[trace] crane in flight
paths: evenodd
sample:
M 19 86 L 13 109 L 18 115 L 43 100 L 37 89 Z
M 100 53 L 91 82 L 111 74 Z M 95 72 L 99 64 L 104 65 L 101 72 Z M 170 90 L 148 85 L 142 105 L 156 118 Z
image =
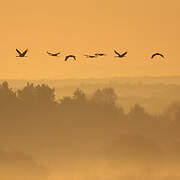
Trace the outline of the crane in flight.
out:
M 114 57 L 122 58 L 125 57 L 128 52 L 124 52 L 123 54 L 118 53 L 115 49 L 114 52 L 117 56 Z
M 60 53 L 61 52 L 56 53 L 52 53 L 47 51 L 47 54 L 50 56 L 54 56 L 54 57 L 59 55 Z
M 28 57 L 26 56 L 25 56 L 28 51 L 28 49 L 27 49 L 23 52 L 19 51 L 21 50 L 16 49 L 16 50 L 18 54 L 19 55 L 15 57 Z
M 65 57 L 65 61 L 66 61 L 70 58 L 74 58 L 72 59 L 76 60 L 76 56 L 72 55 L 69 55 Z
M 164 58 L 164 55 L 160 53 L 154 53 L 151 57 L 152 60 L 155 56 L 159 56 L 163 58 Z
M 106 56 L 106 54 L 104 53 L 96 53 L 95 56 Z
M 85 57 L 90 58 L 96 58 L 98 56 L 94 55 L 84 55 Z

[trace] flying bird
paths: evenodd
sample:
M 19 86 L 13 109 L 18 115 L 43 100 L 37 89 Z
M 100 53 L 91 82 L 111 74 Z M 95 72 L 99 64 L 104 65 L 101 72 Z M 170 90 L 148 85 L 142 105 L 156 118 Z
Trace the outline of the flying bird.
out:
M 106 54 L 102 53 L 97 53 L 94 55 L 99 56 L 106 56 Z
M 94 55 L 83 55 L 86 56 L 88 58 L 96 58 L 98 56 Z
M 25 56 L 28 51 L 28 50 L 27 48 L 24 52 L 20 52 L 17 48 L 16 50 L 19 55 L 15 57 L 28 57 L 26 56 Z
M 164 58 L 164 55 L 160 53 L 156 53 L 152 55 L 151 58 L 152 59 L 156 56 L 162 56 L 160 57 Z
M 61 53 L 60 52 L 56 53 L 52 53 L 47 51 L 47 54 L 50 56 L 57 56 Z
M 66 61 L 70 58 L 74 58 L 72 59 L 76 60 L 76 56 L 72 55 L 69 55 L 65 57 L 65 61 Z
M 117 56 L 114 57 L 122 58 L 126 56 L 125 55 L 129 52 L 125 52 L 122 54 L 118 53 L 115 49 L 114 52 Z

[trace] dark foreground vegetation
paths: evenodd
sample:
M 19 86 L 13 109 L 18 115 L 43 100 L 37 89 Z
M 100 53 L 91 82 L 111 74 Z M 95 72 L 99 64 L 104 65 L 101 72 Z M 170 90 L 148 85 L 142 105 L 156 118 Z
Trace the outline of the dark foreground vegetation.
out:
M 55 94 L 55 90 L 44 84 L 40 85 L 34 85 L 29 83 L 23 88 L 15 91 L 10 88 L 7 82 L 3 82 L 0 86 L 0 148 L 5 150 L 0 151 L 0 167 L 4 168 L 2 172 L 0 170 L 0 179 L 9 179 L 14 172 L 14 180 L 19 179 L 34 179 L 43 180 L 47 179 L 51 171 L 57 171 L 62 175 L 80 171 L 94 172 L 94 176 L 87 176 L 98 179 L 113 179 L 106 174 L 113 174 L 114 179 L 146 179 L 151 176 L 151 179 L 161 179 L 166 180 L 180 178 L 180 173 L 178 173 L 178 168 L 180 164 L 180 102 L 173 103 L 167 107 L 165 111 L 158 115 L 150 115 L 144 108 L 137 104 L 133 106 L 129 112 L 125 113 L 122 107 L 116 105 L 117 96 L 115 92 L 112 88 L 106 88 L 95 91 L 92 95 L 87 97 L 85 93 L 79 89 L 75 90 L 72 96 L 62 98 L 56 101 Z M 93 170 L 98 169 L 104 175 L 96 174 Z M 19 154 L 16 152 L 24 152 L 31 155 Z M 44 163 L 47 169 L 39 165 Z M 75 178 L 73 179 L 80 179 L 80 175 Z M 32 155 L 37 161 L 33 161 Z M 85 177 L 80 173 L 83 178 Z

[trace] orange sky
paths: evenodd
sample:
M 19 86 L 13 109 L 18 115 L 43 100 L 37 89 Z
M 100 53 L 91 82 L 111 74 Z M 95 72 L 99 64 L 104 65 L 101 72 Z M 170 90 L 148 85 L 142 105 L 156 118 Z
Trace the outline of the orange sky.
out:
M 90 0 L 33 0 L 29 1 L 19 0 L 13 1 L 11 0 L 1 1 L 0 13 L 1 23 L 0 46 L 1 50 L 0 59 L 0 79 L 5 78 L 26 78 L 30 79 L 39 78 L 87 78 L 91 77 L 100 78 L 118 76 L 138 76 L 151 75 L 155 76 L 164 75 L 180 75 L 179 67 L 180 63 L 179 46 L 180 48 L 180 13 L 179 9 L 180 5 L 180 0 Z M 109 55 L 104 58 L 100 58 L 94 61 L 84 58 L 82 54 L 94 54 L 97 50 L 101 50 Z M 15 47 L 22 49 L 29 48 L 28 58 L 23 60 L 16 57 Z M 114 48 L 121 52 L 128 50 L 128 57 L 122 61 L 115 58 L 113 52 Z M 164 61 L 158 58 L 152 62 L 149 58 L 154 51 L 159 51 L 165 54 L 166 60 Z M 78 62 L 69 61 L 64 63 L 64 56 L 70 52 L 78 56 Z M 60 58 L 51 58 L 46 55 L 47 50 L 54 52 L 61 50 L 63 52 Z

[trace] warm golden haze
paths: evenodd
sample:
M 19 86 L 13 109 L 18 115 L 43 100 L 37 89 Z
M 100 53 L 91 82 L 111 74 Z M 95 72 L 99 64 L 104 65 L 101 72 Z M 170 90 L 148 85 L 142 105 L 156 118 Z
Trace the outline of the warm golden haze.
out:
M 178 51 L 179 43 L 180 13 L 178 8 L 180 4 L 178 0 L 168 1 L 170 0 L 154 0 L 148 1 L 140 0 L 134 1 L 126 0 L 128 1 L 114 0 L 110 1 L 106 0 L 97 0 L 85 1 L 81 0 L 73 1 L 64 1 L 52 0 L 51 2 L 39 0 L 37 1 L 32 0 L 26 4 L 23 0 L 13 1 L 8 0 L 2 2 L 0 14 L 1 20 L 1 49 L 0 76 L 3 78 L 26 78 L 30 79 L 45 78 L 69 78 L 73 77 L 78 78 L 84 77 L 87 78 L 91 77 L 100 78 L 118 76 L 171 75 L 179 75 L 179 55 Z M 123 64 L 111 63 L 111 58 L 105 57 L 104 61 L 87 62 L 83 59 L 77 64 L 71 63 L 67 65 L 61 62 L 53 62 L 45 55 L 47 50 L 55 52 L 63 50 L 65 54 L 75 54 L 79 56 L 82 54 L 91 54 L 99 50 L 104 51 L 111 55 L 114 48 L 123 51 L 129 51 L 130 53 L 128 62 L 124 62 Z M 32 55 L 23 63 L 16 60 L 14 52 L 15 48 L 24 49 L 28 47 Z M 158 62 L 152 64 L 147 57 L 156 51 L 160 51 L 168 58 L 166 63 Z
M 57 180 L 62 179 L 66 180 L 73 179 L 77 180 L 90 179 L 99 180 L 110 179 L 119 180 L 120 177 L 125 180 L 142 180 L 146 179 L 157 180 L 178 180 L 180 177 L 179 171 L 180 157 L 179 124 L 180 126 L 180 101 L 172 102 L 157 114 L 147 112 L 152 108 L 151 103 L 156 101 L 155 105 L 162 106 L 161 101 L 167 102 L 167 94 L 171 100 L 174 98 L 180 99 L 179 90 L 179 85 L 151 84 L 129 84 L 119 85 L 122 91 L 116 92 L 113 88 L 107 87 L 97 89 L 91 93 L 76 89 L 72 94 L 56 99 L 55 93 L 56 89 L 52 88 L 45 84 L 37 84 L 27 83 L 24 87 L 13 90 L 6 81 L 0 84 L 0 140 L 1 144 L 0 151 L 0 179 L 7 180 L 11 179 L 18 180 Z M 133 93 L 137 95 L 137 99 L 143 104 L 142 98 L 148 97 L 150 106 L 145 108 L 139 104 L 132 104 L 129 110 L 125 112 L 124 105 L 120 106 L 119 102 L 122 104 L 125 95 L 121 97 L 122 93 Z M 135 97 L 129 96 L 131 102 Z M 95 87 L 100 87 L 97 83 Z
M 6 0 L 1 2 L 0 11 L 1 32 L 0 37 L 0 173 L 0 180 L 180 180 L 180 55 L 179 51 L 180 45 L 180 0 L 174 0 L 50 0 L 31 0 L 27 1 L 19 0 Z

